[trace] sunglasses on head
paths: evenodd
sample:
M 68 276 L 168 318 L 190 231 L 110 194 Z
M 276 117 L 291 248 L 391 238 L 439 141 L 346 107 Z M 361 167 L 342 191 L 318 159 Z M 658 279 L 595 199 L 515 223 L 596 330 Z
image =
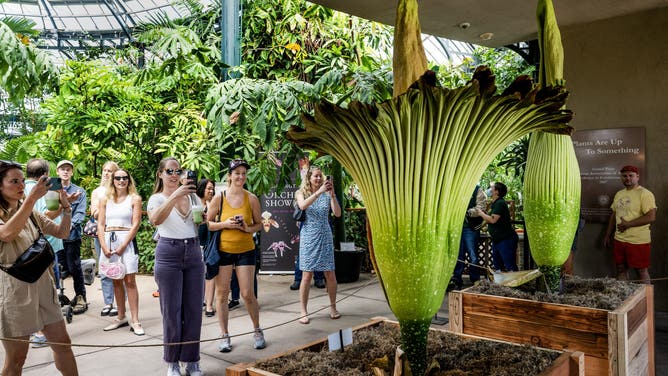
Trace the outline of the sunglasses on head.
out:
M 117 181 L 128 180 L 129 180 L 129 176 L 115 176 L 113 179 Z
M 182 169 L 165 169 L 164 172 L 168 175 L 181 175 L 183 171 Z

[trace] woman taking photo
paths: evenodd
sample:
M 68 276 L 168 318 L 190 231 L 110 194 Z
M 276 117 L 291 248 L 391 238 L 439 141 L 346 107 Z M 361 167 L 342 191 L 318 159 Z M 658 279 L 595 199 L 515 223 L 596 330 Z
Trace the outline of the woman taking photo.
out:
M 203 178 L 197 184 L 196 194 L 201 200 L 204 207 L 204 219 L 205 219 L 208 211 L 208 206 L 212 199 L 215 193 L 215 186 L 213 181 Z M 209 277 L 205 277 L 205 289 L 204 295 L 205 309 L 205 316 L 212 317 L 216 314 L 214 307 L 214 278 L 206 279 Z M 200 245 L 203 247 L 207 244 L 209 235 L 208 225 L 205 220 L 203 222 L 199 224 L 198 231 L 198 236 L 200 241 Z
M 98 215 L 98 240 L 101 246 L 100 264 L 109 263 L 113 258 L 120 257 L 121 262 L 125 265 L 126 273 L 123 279 L 117 279 L 113 280 L 114 293 L 118 309 L 118 316 L 113 323 L 103 329 L 105 331 L 114 330 L 127 325 L 125 298 L 126 294 L 130 309 L 131 321 L 130 330 L 139 336 L 145 334 L 138 318 L 138 292 L 135 276 L 138 270 L 138 250 L 134 240 L 141 223 L 142 207 L 142 201 L 136 190 L 134 182 L 129 173 L 123 169 L 119 169 L 113 172 L 107 186 L 106 196 L 99 198 Z
M 247 178 L 247 172 L 250 167 L 248 163 L 240 159 L 235 159 L 229 164 L 228 187 L 221 194 L 214 197 L 209 206 L 208 213 L 209 231 L 221 231 L 219 249 L 220 253 L 219 272 L 215 279 L 216 301 L 219 314 L 219 323 L 222 333 L 222 339 L 218 348 L 220 352 L 229 352 L 232 348 L 228 327 L 229 310 L 227 301 L 230 291 L 231 275 L 235 267 L 241 294 L 255 330 L 254 335 L 254 349 L 265 349 L 266 344 L 262 330 L 259 323 L 259 306 L 253 290 L 256 256 L 253 234 L 262 228 L 262 219 L 260 215 L 260 205 L 257 197 L 243 188 Z M 222 199 L 222 213 L 220 211 Z
M 300 189 L 295 194 L 296 201 L 300 209 L 306 211 L 306 217 L 300 229 L 299 266 L 303 273 L 300 288 L 301 317 L 299 322 L 307 325 L 310 321 L 308 316 L 307 305 L 311 281 L 315 271 L 323 271 L 326 282 L 326 287 L 330 302 L 330 319 L 337 319 L 341 316 L 336 307 L 337 282 L 335 272 L 333 238 L 329 220 L 330 211 L 338 218 L 341 214 L 341 208 L 333 192 L 333 185 L 330 177 L 325 180 L 320 168 L 316 166 L 311 166 L 308 171 Z
M 512 225 L 509 208 L 504 198 L 507 193 L 507 188 L 505 184 L 499 182 L 495 182 L 492 188 L 492 204 L 490 214 L 488 215 L 478 208 L 476 209 L 478 213 L 488 224 L 489 233 L 492 240 L 492 247 L 494 267 L 496 270 L 511 271 L 517 271 L 516 253 L 518 242 L 518 236 Z
M 30 283 L 22 281 L 0 270 L 0 334 L 3 338 L 24 340 L 25 342 L 2 340 L 5 356 L 2 375 L 21 375 L 29 347 L 29 335 L 40 330 L 44 333 L 48 342 L 70 344 L 70 338 L 66 330 L 65 324 L 55 288 L 53 267 L 51 265 L 36 282 Z M 63 210 L 60 224 L 55 223 L 44 215 L 33 210 L 34 205 L 48 190 L 49 178 L 45 176 L 41 177 L 24 200 L 24 176 L 20 164 L 8 161 L 0 161 L 0 264 L 9 267 L 39 236 L 38 225 L 42 233 L 65 239 L 70 233 L 72 210 L 65 191 L 60 188 L 60 204 Z M 51 345 L 56 367 L 63 375 L 78 375 L 77 365 L 71 347 L 67 345 Z
M 90 208 L 91 216 L 96 222 L 98 220 L 99 212 L 99 200 L 106 196 L 107 188 L 113 173 L 118 169 L 118 165 L 112 161 L 107 161 L 102 168 L 102 173 L 99 186 L 91 192 L 91 204 Z M 113 307 L 114 297 L 114 288 L 112 280 L 104 275 L 100 274 L 100 278 L 104 303 L 105 304 L 100 313 L 101 316 L 115 316 L 118 314 L 118 310 Z M 96 253 L 96 257 L 99 263 L 101 252 L 101 248 L 99 238 L 95 236 L 94 241 L 94 248 Z
M 193 219 L 192 211 L 193 201 L 195 205 L 202 205 L 195 195 L 195 182 L 188 180 L 186 185 L 180 185 L 179 179 L 183 171 L 178 161 L 172 157 L 161 159 L 157 172 L 153 194 L 148 201 L 147 209 L 150 222 L 157 227 L 159 238 L 155 252 L 155 263 L 154 274 L 160 293 L 160 306 L 163 319 L 163 343 L 199 341 L 201 332 L 202 314 L 204 267 L 196 226 Z M 192 376 L 202 376 L 199 364 L 200 356 L 200 342 L 190 344 L 165 346 L 163 358 L 168 364 L 168 376 L 181 376 L 179 361 L 186 363 L 186 373 Z

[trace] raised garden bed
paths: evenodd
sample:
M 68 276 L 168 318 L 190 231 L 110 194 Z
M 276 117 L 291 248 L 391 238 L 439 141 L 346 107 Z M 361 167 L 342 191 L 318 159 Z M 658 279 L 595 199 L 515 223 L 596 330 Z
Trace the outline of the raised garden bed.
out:
M 610 309 L 590 308 L 566 304 L 484 294 L 475 292 L 476 286 L 460 291 L 449 292 L 449 325 L 452 332 L 466 334 L 521 344 L 528 344 L 558 350 L 582 351 L 585 355 L 585 375 L 612 375 L 627 376 L 654 375 L 654 316 L 653 287 L 649 285 L 636 285 L 632 293 L 615 308 Z
M 484 339 L 432 329 L 429 336 L 429 362 L 436 361 L 442 366 L 436 375 L 494 375 L 501 376 L 519 375 L 562 376 L 583 374 L 584 356 L 581 352 L 561 352 L 537 348 L 532 346 L 520 346 L 501 341 Z M 226 369 L 227 376 L 328 375 L 375 375 L 369 365 L 383 363 L 380 359 L 384 356 L 392 362 L 395 349 L 399 342 L 398 323 L 379 318 L 354 328 L 354 343 L 343 351 L 327 352 L 327 340 L 323 339 L 290 350 L 253 364 L 238 364 Z

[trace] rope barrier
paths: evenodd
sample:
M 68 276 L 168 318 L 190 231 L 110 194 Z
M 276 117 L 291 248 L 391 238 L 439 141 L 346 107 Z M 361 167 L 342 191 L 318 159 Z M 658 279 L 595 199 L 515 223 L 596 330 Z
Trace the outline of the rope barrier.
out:
M 222 335 L 217 337 L 208 339 L 167 343 L 143 344 L 127 344 L 121 345 L 99 344 L 61 343 L 63 342 L 38 342 L 42 344 L 57 346 L 63 346 L 87 348 L 147 348 L 152 347 L 175 346 L 212 342 L 222 339 Z M 293 322 L 330 308 L 331 304 L 304 315 L 300 316 L 290 320 L 263 328 L 263 330 L 269 330 L 287 325 Z M 369 280 L 364 284 L 356 289 L 351 293 L 336 301 L 338 303 L 356 295 L 356 294 L 373 283 L 377 284 L 378 280 L 374 278 Z M 0 337 L 1 342 L 2 341 L 26 343 L 30 344 L 35 342 L 28 339 L 10 338 Z M 253 334 L 255 330 L 234 335 L 230 335 L 230 338 L 240 337 Z

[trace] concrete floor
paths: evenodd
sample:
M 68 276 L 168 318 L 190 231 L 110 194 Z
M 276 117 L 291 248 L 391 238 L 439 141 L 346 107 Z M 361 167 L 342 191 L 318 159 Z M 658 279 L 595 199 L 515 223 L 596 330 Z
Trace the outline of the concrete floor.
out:
M 225 354 L 218 352 L 216 338 L 220 333 L 216 317 L 203 318 L 201 357 L 201 367 L 207 376 L 225 375 L 225 367 L 242 362 L 252 362 L 321 338 L 340 329 L 360 325 L 376 315 L 394 319 L 377 280 L 373 274 L 362 274 L 358 282 L 339 285 L 338 308 L 343 316 L 338 320 L 329 320 L 325 290 L 312 288 L 309 308 L 312 313 L 310 325 L 302 325 L 295 321 L 299 315 L 299 301 L 298 292 L 287 289 L 293 276 L 279 275 L 259 275 L 259 295 L 261 322 L 267 341 L 267 347 L 261 351 L 252 348 L 251 322 L 243 305 L 231 311 L 230 317 L 233 351 Z M 76 316 L 67 327 L 74 344 L 103 345 L 99 347 L 74 347 L 81 375 L 165 375 L 166 367 L 162 359 L 162 323 L 158 300 L 150 295 L 157 288 L 151 276 L 137 276 L 140 295 L 140 318 L 147 335 L 140 337 L 136 336 L 125 327 L 108 333 L 101 330 L 112 320 L 98 315 L 103 305 L 98 279 L 92 286 L 88 286 L 89 310 L 85 314 Z M 668 375 L 668 313 L 659 313 L 656 317 L 656 375 Z M 52 354 L 48 348 L 30 349 L 24 370 L 24 375 L 59 375 L 52 361 Z M 442 318 L 447 318 L 447 299 L 437 315 Z M 68 296 L 72 294 L 71 279 L 65 282 Z M 114 347 L 113 346 L 135 345 L 150 346 L 134 348 Z M 4 351 L 0 350 L 0 361 L 4 361 Z M 433 325 L 439 329 L 447 326 Z M 322 312 L 315 311 L 325 307 Z

